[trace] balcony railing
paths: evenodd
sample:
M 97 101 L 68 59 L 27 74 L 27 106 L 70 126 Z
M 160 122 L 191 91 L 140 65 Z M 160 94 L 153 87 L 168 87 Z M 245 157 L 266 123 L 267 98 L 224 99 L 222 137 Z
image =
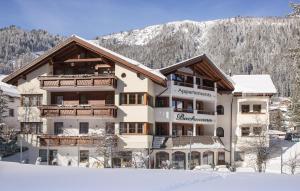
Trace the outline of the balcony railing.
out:
M 210 91 L 214 91 L 214 87 L 201 85 L 195 84 L 194 83 L 182 82 L 173 80 L 174 84 L 174 85 L 186 87 L 194 88 L 194 86 L 198 89 L 208 90 Z
M 219 137 L 207 135 L 199 135 L 195 136 L 154 136 L 153 138 L 153 142 L 152 147 L 155 149 L 167 148 L 171 149 L 174 147 L 184 147 L 189 148 L 191 143 L 193 146 L 194 147 L 201 147 L 206 148 L 214 146 L 214 145 L 214 144 L 218 143 L 220 144 L 215 145 L 217 147 L 223 144 Z
M 86 105 L 88 106 L 80 105 L 69 106 L 61 105 L 44 105 L 39 107 L 41 114 L 42 117 L 46 117 L 65 116 L 99 116 L 116 117 L 117 115 L 117 107 L 115 106 L 92 106 Z
M 107 136 L 72 136 L 44 135 L 40 135 L 39 137 L 38 135 L 40 146 L 67 146 L 86 145 L 99 145 L 104 143 Z M 118 140 L 117 136 L 113 135 L 111 136 L 110 137 L 110 143 L 114 143 L 116 147 L 117 145 Z
M 63 87 L 61 88 L 72 87 L 109 87 L 116 88 L 117 82 L 117 78 L 113 75 L 54 75 L 50 76 L 39 76 L 40 83 L 40 87 L 43 88 L 58 88 Z
M 208 111 L 202 110 L 184 109 L 186 108 L 174 108 L 174 112 L 178 112 L 189 113 L 194 113 L 194 110 L 196 114 L 200 114 L 211 115 L 215 115 L 215 112 Z

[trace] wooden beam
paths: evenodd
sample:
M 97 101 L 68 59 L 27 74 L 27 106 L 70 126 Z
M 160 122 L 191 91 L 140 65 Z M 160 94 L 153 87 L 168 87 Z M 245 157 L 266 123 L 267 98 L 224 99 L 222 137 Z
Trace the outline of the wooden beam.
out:
M 69 63 L 70 63 L 77 62 L 75 63 L 84 62 L 100 62 L 104 60 L 101 58 L 80 58 L 78 59 L 69 59 L 64 61 L 64 62 Z

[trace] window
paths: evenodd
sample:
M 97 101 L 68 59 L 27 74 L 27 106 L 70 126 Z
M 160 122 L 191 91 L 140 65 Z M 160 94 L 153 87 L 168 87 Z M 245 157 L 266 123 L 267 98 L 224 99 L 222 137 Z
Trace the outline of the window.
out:
M 79 100 L 79 104 L 88 104 L 88 101 L 86 95 L 80 95 Z
M 115 124 L 110 122 L 107 122 L 106 125 L 105 130 L 106 134 L 111 135 L 115 134 Z
M 122 78 L 125 78 L 126 76 L 125 72 L 124 74 L 123 72 L 121 75 Z
M 210 80 L 204 79 L 203 80 L 203 86 L 208 87 L 209 87 L 213 88 L 214 86 L 214 82 Z
M 121 99 L 120 100 L 120 104 L 128 104 L 127 99 L 127 94 L 120 94 Z
M 253 106 L 253 112 L 257 113 L 261 113 L 261 105 L 256 104 L 254 105 Z
M 125 123 L 121 122 L 120 125 L 120 134 L 126 134 L 127 132 L 127 123 Z
M 80 163 L 90 162 L 89 161 L 89 151 L 87 150 L 80 150 Z
M 42 102 L 42 95 L 31 95 L 27 94 L 29 95 L 21 95 L 21 106 L 25 107 L 29 107 L 40 106 Z
M 184 105 L 183 107 L 184 102 L 180 100 L 172 100 L 172 106 L 175 110 L 176 111 L 183 111 L 183 109 Z
M 42 127 L 43 123 L 41 122 L 21 122 L 21 132 L 26 133 L 31 133 L 29 134 L 33 133 L 38 134 L 43 132 L 42 129 Z
M 172 74 L 172 80 L 179 82 L 184 82 L 184 76 L 179 74 Z
M 216 131 L 216 135 L 219 137 L 224 137 L 224 129 L 222 127 L 218 127 Z
M 55 104 L 59 105 L 63 105 L 63 96 L 55 96 Z
M 241 106 L 242 112 L 243 113 L 249 113 L 250 111 L 250 106 L 248 105 L 243 105 Z
M 137 123 L 137 132 L 138 134 L 142 134 L 143 132 L 143 123 Z
M 169 107 L 169 98 L 167 97 L 157 97 L 156 100 L 156 107 Z
M 129 94 L 129 104 L 136 104 L 136 100 L 135 99 L 136 95 L 134 94 Z
M 63 134 L 63 122 L 55 122 L 54 125 L 54 133 L 55 135 L 62 134 Z
M 218 165 L 224 165 L 225 163 L 225 152 L 218 152 Z
M 234 160 L 237 161 L 244 161 L 244 152 L 240 151 L 235 151 L 234 154 Z
M 146 123 L 127 122 L 121 122 L 120 125 L 120 134 L 142 134 L 146 133 L 148 134 L 152 134 L 152 129 L 151 131 L 152 127 L 151 124 L 148 124 L 148 127 L 146 131 L 144 133 L 144 128 L 143 128 Z
M 249 136 L 250 134 L 250 127 L 243 127 L 242 126 L 241 131 L 242 136 Z
M 148 95 L 147 96 L 147 105 L 151 106 L 152 108 L 154 105 L 153 102 L 154 104 L 153 97 L 149 95 Z
M 79 134 L 88 134 L 89 128 L 89 123 L 87 122 L 80 122 L 79 126 L 80 124 L 79 130 Z
M 125 104 L 140 105 L 144 105 L 146 104 L 150 106 L 153 106 L 153 97 L 144 93 L 121 93 L 120 96 L 120 104 Z M 145 96 L 147 96 L 147 100 L 145 103 Z
M 133 123 L 128 123 L 129 127 L 129 133 L 136 133 L 135 126 L 137 124 Z
M 14 102 L 14 97 L 8 96 L 9 103 L 10 102 Z
M 9 117 L 14 117 L 14 109 L 9 109 Z
M 261 135 L 262 131 L 262 127 L 253 127 L 253 134 L 256 135 Z
M 224 107 L 222 105 L 218 105 L 217 108 L 217 114 L 220 115 L 224 115 Z
M 47 162 L 47 150 L 45 149 L 39 149 L 39 157 L 41 158 L 41 162 Z
M 143 103 L 144 95 L 142 94 L 137 94 L 137 100 L 138 98 L 137 103 L 138 104 L 142 104 Z

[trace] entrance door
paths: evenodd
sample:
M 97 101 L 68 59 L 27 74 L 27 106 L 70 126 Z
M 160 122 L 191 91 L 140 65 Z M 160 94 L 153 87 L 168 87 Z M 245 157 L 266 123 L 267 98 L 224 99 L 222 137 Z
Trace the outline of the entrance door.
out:
M 54 163 L 53 163 L 55 158 L 56 160 L 57 158 L 57 150 L 49 150 L 49 158 L 48 162 L 49 160 L 49 165 L 54 165 Z M 57 165 L 57 162 L 56 163 Z
M 214 164 L 214 152 L 211 151 L 207 151 L 203 153 L 203 164 L 206 165 L 210 165 Z

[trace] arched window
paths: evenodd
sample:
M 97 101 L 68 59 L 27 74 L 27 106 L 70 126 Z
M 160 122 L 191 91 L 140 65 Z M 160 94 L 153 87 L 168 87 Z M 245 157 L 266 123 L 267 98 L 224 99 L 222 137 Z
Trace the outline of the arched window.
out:
M 186 166 L 186 158 L 185 153 L 180 151 L 176 151 L 176 152 L 172 154 L 172 162 L 173 168 L 178 169 L 184 169 L 186 168 L 185 164 Z
M 224 137 L 224 129 L 222 127 L 218 127 L 216 130 L 216 135 L 219 137 Z
M 190 164 L 190 169 L 194 169 L 196 166 L 200 166 L 201 164 L 201 153 L 196 151 L 192 151 L 191 153 L 191 157 L 189 152 L 188 155 L 189 163 L 187 164 Z
M 168 168 L 169 154 L 166 152 L 163 151 L 156 153 L 156 168 Z
M 220 115 L 224 115 L 224 107 L 222 105 L 218 105 L 217 108 L 217 114 Z
M 214 152 L 211 151 L 207 151 L 203 153 L 203 164 L 206 165 L 210 165 L 214 164 Z

